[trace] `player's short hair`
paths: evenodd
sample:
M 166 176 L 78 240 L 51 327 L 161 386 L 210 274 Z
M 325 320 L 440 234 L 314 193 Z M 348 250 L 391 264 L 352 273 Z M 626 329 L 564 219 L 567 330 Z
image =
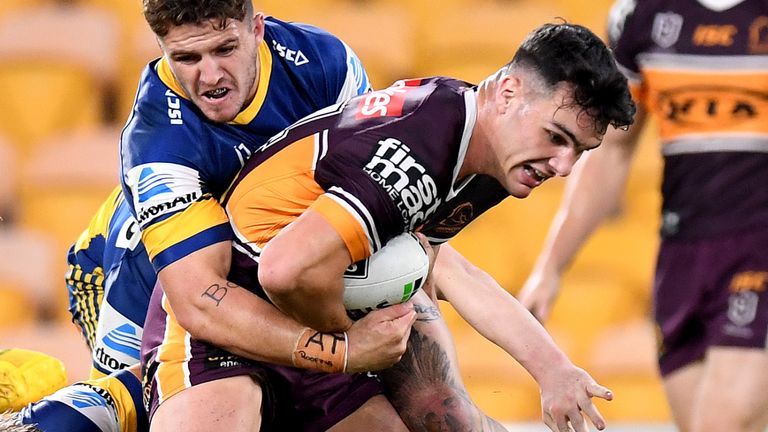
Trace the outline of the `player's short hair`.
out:
M 0 413 L 0 432 L 44 432 L 33 424 L 21 424 L 16 413 L 9 411 L 5 411 L 7 412 Z
M 216 29 L 222 29 L 226 26 L 227 20 L 232 19 L 242 21 L 253 16 L 253 7 L 250 0 L 143 0 L 143 10 L 144 16 L 152 31 L 160 38 L 166 36 L 170 28 L 187 24 L 198 24 L 212 20 L 217 22 Z
M 574 89 L 574 103 L 595 120 L 595 130 L 603 134 L 609 125 L 616 127 L 625 127 L 632 124 L 636 109 L 629 90 L 626 77 L 618 70 L 614 57 L 602 40 L 584 26 L 566 23 L 548 24 L 539 27 L 527 36 L 506 68 L 522 67 L 534 70 L 550 88 L 564 82 L 572 85 Z

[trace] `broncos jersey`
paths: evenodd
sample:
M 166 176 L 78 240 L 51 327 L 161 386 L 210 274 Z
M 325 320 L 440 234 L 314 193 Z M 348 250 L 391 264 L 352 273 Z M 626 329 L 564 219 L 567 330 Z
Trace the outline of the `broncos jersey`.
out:
M 140 380 L 129 371 L 120 371 L 110 376 L 94 380 L 84 381 L 62 389 L 53 394 L 27 406 L 20 411 L 17 418 L 23 424 L 35 424 L 44 432 L 144 432 L 149 430 L 147 418 L 142 402 L 142 389 Z
M 768 225 L 768 142 L 768 2 L 757 0 L 722 2 L 699 0 L 621 0 L 613 7 L 609 24 L 610 39 L 617 60 L 628 77 L 636 100 L 657 118 L 660 128 L 661 150 L 665 160 L 663 183 L 663 235 L 681 238 L 693 238 Z
M 474 175 L 458 178 L 476 119 L 476 92 L 470 84 L 444 77 L 397 81 L 391 88 L 360 96 L 320 111 L 304 119 L 273 139 L 249 159 L 224 201 L 235 235 L 232 281 L 256 288 L 255 267 L 262 247 L 282 229 L 309 208 L 320 213 L 336 230 L 345 243 L 353 262 L 363 259 L 380 249 L 390 238 L 407 231 L 423 231 L 431 241 L 438 243 L 449 239 L 482 213 L 509 195 L 502 186 L 490 177 Z
M 138 224 L 122 194 L 121 188 L 117 187 L 101 206 L 86 229 L 71 248 L 67 257 L 69 266 L 66 278 L 73 321 L 81 327 L 92 354 L 92 378 L 105 375 L 139 362 L 139 351 L 146 311 L 151 293 L 156 281 L 156 276 L 140 238 Z
M 232 238 L 226 216 L 218 201 L 246 159 L 272 136 L 299 119 L 315 111 L 369 90 L 368 78 L 359 61 L 350 48 L 333 36 L 309 25 L 286 23 L 270 17 L 265 20 L 265 35 L 259 50 L 259 84 L 253 101 L 231 122 L 224 124 L 210 122 L 189 100 L 171 73 L 167 62 L 163 58 L 150 63 L 143 73 L 132 114 L 121 136 L 122 175 L 124 190 L 142 231 L 142 240 L 157 271 L 192 252 L 209 245 Z

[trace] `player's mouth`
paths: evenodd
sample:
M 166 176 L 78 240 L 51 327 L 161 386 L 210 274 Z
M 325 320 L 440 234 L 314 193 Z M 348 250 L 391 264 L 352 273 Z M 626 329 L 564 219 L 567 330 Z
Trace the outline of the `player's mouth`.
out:
M 210 100 L 216 100 L 221 99 L 228 95 L 231 89 L 225 88 L 218 88 L 213 90 L 202 93 L 203 97 Z
M 527 181 L 522 182 L 530 187 L 535 187 L 539 185 L 549 178 L 552 177 L 530 165 L 526 164 L 522 166 Z

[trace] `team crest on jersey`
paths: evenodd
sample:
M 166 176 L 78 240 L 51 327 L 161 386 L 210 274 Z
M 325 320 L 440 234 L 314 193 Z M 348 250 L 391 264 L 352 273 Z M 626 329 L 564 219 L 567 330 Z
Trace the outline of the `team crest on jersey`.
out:
M 662 13 L 657 13 L 654 18 L 651 35 L 654 42 L 659 46 L 663 48 L 668 48 L 675 44 L 678 41 L 683 22 L 683 17 L 678 14 L 670 12 L 666 12 Z

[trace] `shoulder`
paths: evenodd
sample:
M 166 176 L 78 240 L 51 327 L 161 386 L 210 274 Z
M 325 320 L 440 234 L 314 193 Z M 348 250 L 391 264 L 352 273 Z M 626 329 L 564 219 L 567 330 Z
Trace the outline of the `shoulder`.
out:
M 191 155 L 205 150 L 204 140 L 205 128 L 202 115 L 192 103 L 166 85 L 160 78 L 156 70 L 157 60 L 147 66 L 142 77 L 138 93 L 130 116 L 122 132 L 120 141 L 122 162 L 124 169 L 152 162 L 170 162 L 188 160 Z
M 325 86 L 336 96 L 343 90 L 350 95 L 359 94 L 369 89 L 368 77 L 359 59 L 349 46 L 334 35 L 320 28 L 307 24 L 281 21 L 270 16 L 266 21 L 265 41 L 273 54 L 274 61 L 280 64 L 293 75 L 306 80 L 305 88 L 310 89 Z M 356 89 L 348 89 L 353 83 Z M 338 102 L 334 97 L 333 103 Z

